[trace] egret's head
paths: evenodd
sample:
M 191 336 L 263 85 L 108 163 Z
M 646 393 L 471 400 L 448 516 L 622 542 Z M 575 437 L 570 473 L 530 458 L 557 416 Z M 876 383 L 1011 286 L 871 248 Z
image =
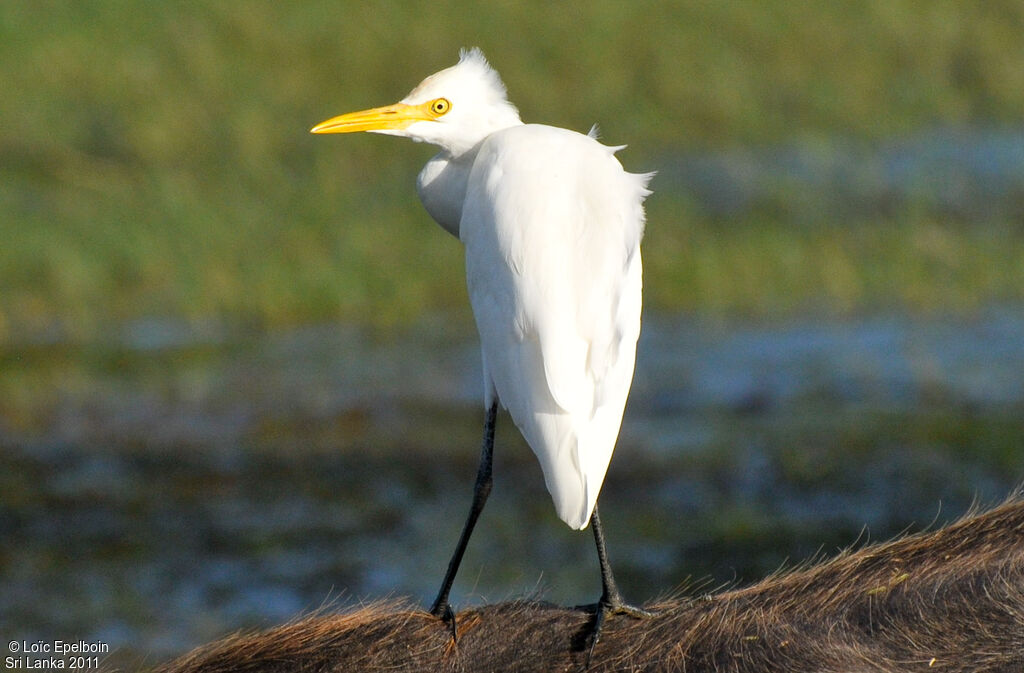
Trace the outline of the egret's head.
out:
M 463 51 L 456 65 L 429 76 L 397 104 L 342 115 L 320 123 L 312 129 L 311 133 L 343 133 L 364 131 L 403 136 L 437 145 L 454 155 L 462 154 L 476 145 L 488 135 L 498 130 L 521 124 L 517 109 L 507 100 L 505 88 L 497 72 L 492 69 L 479 48 Z

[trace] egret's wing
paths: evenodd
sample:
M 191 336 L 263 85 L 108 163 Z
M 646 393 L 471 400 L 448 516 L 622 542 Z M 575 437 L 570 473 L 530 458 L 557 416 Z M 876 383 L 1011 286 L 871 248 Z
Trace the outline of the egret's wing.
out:
M 642 203 L 647 177 L 625 173 L 609 148 L 582 134 L 547 126 L 524 125 L 497 132 L 484 141 L 471 170 L 459 233 L 466 246 L 469 293 L 482 341 L 488 396 L 496 393 L 539 458 L 559 516 L 576 529 L 587 525 L 613 450 L 633 372 L 641 303 L 641 265 L 639 245 L 643 227 Z

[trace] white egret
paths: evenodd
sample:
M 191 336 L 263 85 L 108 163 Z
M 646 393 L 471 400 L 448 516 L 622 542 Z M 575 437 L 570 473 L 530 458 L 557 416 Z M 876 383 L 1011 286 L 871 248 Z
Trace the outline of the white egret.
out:
M 371 132 L 402 136 L 441 147 L 418 176 L 418 193 L 429 215 L 465 245 L 468 290 L 482 345 L 486 417 L 482 454 L 470 513 L 431 612 L 455 626 L 448 595 L 470 536 L 490 490 L 494 428 L 498 402 L 507 409 L 540 462 L 559 517 L 573 529 L 583 529 L 592 521 L 601 569 L 603 590 L 594 621 L 594 643 L 607 613 L 645 614 L 623 602 L 609 566 L 597 507 L 598 495 L 615 445 L 633 373 L 641 313 L 641 240 L 644 224 L 643 204 L 650 174 L 627 174 L 613 154 L 620 148 L 601 145 L 594 136 L 545 125 L 523 123 L 515 106 L 508 101 L 504 85 L 478 48 L 462 52 L 458 64 L 428 77 L 397 104 L 338 116 L 316 125 L 311 133 Z

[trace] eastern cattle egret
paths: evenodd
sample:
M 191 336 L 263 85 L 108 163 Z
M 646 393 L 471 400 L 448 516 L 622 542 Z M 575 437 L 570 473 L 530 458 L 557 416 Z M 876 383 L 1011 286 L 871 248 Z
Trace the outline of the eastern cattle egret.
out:
M 482 344 L 486 417 L 482 453 L 470 513 L 431 612 L 455 626 L 448 595 L 470 536 L 490 490 L 494 429 L 498 402 L 507 409 L 540 462 L 558 516 L 573 529 L 583 529 L 592 521 L 604 588 L 595 615 L 593 643 L 607 613 L 646 614 L 622 601 L 608 562 L 597 506 L 598 496 L 615 445 L 633 374 L 641 311 L 641 240 L 644 224 L 643 204 L 650 175 L 627 174 L 613 154 L 620 148 L 603 146 L 594 136 L 545 125 L 523 123 L 500 78 L 478 49 L 463 51 L 457 64 L 428 77 L 397 104 L 338 116 L 314 126 L 312 133 L 370 132 L 402 136 L 441 147 L 418 176 L 418 194 L 429 215 L 465 245 L 468 292 Z

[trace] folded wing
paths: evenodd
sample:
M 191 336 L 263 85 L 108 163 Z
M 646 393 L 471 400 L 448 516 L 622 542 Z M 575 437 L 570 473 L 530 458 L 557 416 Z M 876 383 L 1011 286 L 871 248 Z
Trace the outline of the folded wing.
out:
M 625 173 L 610 148 L 583 134 L 547 126 L 526 124 L 492 134 L 482 144 L 471 169 L 459 232 L 466 247 L 468 289 L 482 343 L 487 404 L 497 395 L 539 459 L 558 514 L 571 528 L 584 528 L 589 522 L 616 440 L 633 373 L 641 306 L 641 260 L 639 246 L 644 224 L 643 201 L 649 176 Z

